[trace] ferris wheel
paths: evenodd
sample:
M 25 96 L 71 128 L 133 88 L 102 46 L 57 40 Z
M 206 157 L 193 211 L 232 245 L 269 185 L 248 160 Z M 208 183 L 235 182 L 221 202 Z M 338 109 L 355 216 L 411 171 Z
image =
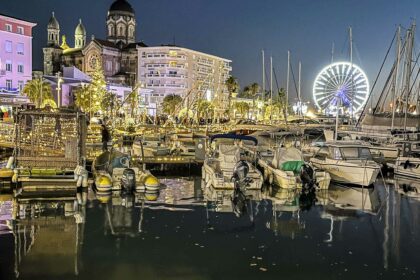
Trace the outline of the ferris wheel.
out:
M 313 96 L 315 103 L 320 110 L 331 113 L 336 112 L 338 107 L 343 107 L 343 110 L 350 114 L 356 113 L 363 108 L 368 99 L 369 91 L 369 82 L 367 77 L 363 70 L 356 65 L 349 62 L 337 62 L 329 65 L 322 69 L 315 79 L 313 87 Z

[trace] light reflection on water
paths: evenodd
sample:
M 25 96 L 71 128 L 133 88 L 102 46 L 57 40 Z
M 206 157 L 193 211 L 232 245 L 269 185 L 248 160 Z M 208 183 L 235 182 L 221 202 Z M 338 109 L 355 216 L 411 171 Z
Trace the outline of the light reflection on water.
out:
M 40 200 L 33 194 L 16 197 L 1 194 L 0 205 L 0 279 L 15 278 L 73 278 L 77 275 L 80 279 L 184 279 L 267 278 L 303 279 L 307 278 L 342 279 L 416 279 L 420 266 L 417 258 L 420 247 L 419 211 L 420 203 L 416 198 L 406 196 L 402 186 L 397 191 L 379 184 L 373 189 L 359 189 L 332 185 L 329 191 L 302 194 L 298 191 L 267 189 L 263 192 L 249 192 L 245 211 L 238 217 L 233 212 L 235 208 L 231 202 L 231 191 L 201 190 L 201 178 L 163 178 L 164 187 L 158 193 L 149 193 L 132 195 L 121 193 L 100 194 L 92 192 L 51 194 L 49 199 Z

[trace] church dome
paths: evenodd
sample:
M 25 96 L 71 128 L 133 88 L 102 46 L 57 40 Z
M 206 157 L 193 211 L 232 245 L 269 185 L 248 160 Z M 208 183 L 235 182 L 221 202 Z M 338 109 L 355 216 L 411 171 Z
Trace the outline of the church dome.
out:
M 76 28 L 75 31 L 75 35 L 80 35 L 85 36 L 86 34 L 86 30 L 83 24 L 81 19 L 79 19 L 79 23 Z
M 52 15 L 48 23 L 48 28 L 51 29 L 60 29 L 60 26 L 56 18 L 55 19 L 55 15 L 53 11 L 52 14 Z
M 125 0 L 116 0 L 111 6 L 109 12 L 125 12 L 129 13 L 134 14 L 135 12 L 131 5 Z

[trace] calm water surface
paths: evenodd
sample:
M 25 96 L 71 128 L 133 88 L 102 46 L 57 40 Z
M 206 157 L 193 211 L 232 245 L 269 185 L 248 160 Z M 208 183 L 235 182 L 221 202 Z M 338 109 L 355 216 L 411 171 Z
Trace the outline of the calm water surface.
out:
M 120 193 L 98 194 L 92 191 L 77 193 L 54 193 L 44 194 L 24 193 L 17 196 L 2 193 L 0 201 L 0 279 L 12 279 L 18 277 L 22 279 L 125 279 L 420 279 L 420 200 L 396 190 L 394 185 L 376 184 L 375 189 L 356 189 L 331 185 L 330 191 L 305 194 L 269 189 L 263 192 L 247 193 L 251 201 L 245 203 L 247 211 L 238 217 L 233 212 L 229 192 L 211 192 L 213 198 L 211 202 L 206 200 L 210 196 L 208 190 L 202 190 L 200 178 L 186 179 L 166 178 L 159 194 L 153 193 L 130 195 Z

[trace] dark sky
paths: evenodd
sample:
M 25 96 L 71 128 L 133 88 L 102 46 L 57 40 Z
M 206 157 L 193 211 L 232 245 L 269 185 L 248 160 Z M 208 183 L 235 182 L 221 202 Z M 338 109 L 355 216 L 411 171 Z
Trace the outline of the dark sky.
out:
M 174 36 L 177 45 L 227 58 L 233 60 L 233 75 L 238 77 L 242 87 L 254 81 L 261 84 L 261 49 L 265 49 L 267 57 L 272 55 L 280 86 L 285 87 L 287 56 L 287 49 L 291 50 L 293 67 L 297 76 L 297 61 L 302 60 L 302 93 L 309 99 L 314 78 L 323 67 L 331 61 L 331 42 L 335 42 L 335 59 L 348 59 L 349 49 L 347 35 L 349 26 L 353 26 L 354 48 L 354 62 L 364 69 L 372 85 L 398 24 L 407 27 L 412 19 L 420 13 L 420 0 L 235 0 L 129 0 L 136 11 L 137 23 L 137 39 L 142 40 L 149 45 L 172 44 Z M 42 69 L 42 49 L 47 37 L 46 25 L 53 10 L 61 26 L 61 34 L 67 34 L 69 44 L 73 45 L 73 34 L 79 18 L 82 18 L 90 38 L 92 33 L 98 38 L 105 38 L 105 17 L 112 0 L 0 0 L 0 12 L 39 23 L 34 32 L 34 68 Z

